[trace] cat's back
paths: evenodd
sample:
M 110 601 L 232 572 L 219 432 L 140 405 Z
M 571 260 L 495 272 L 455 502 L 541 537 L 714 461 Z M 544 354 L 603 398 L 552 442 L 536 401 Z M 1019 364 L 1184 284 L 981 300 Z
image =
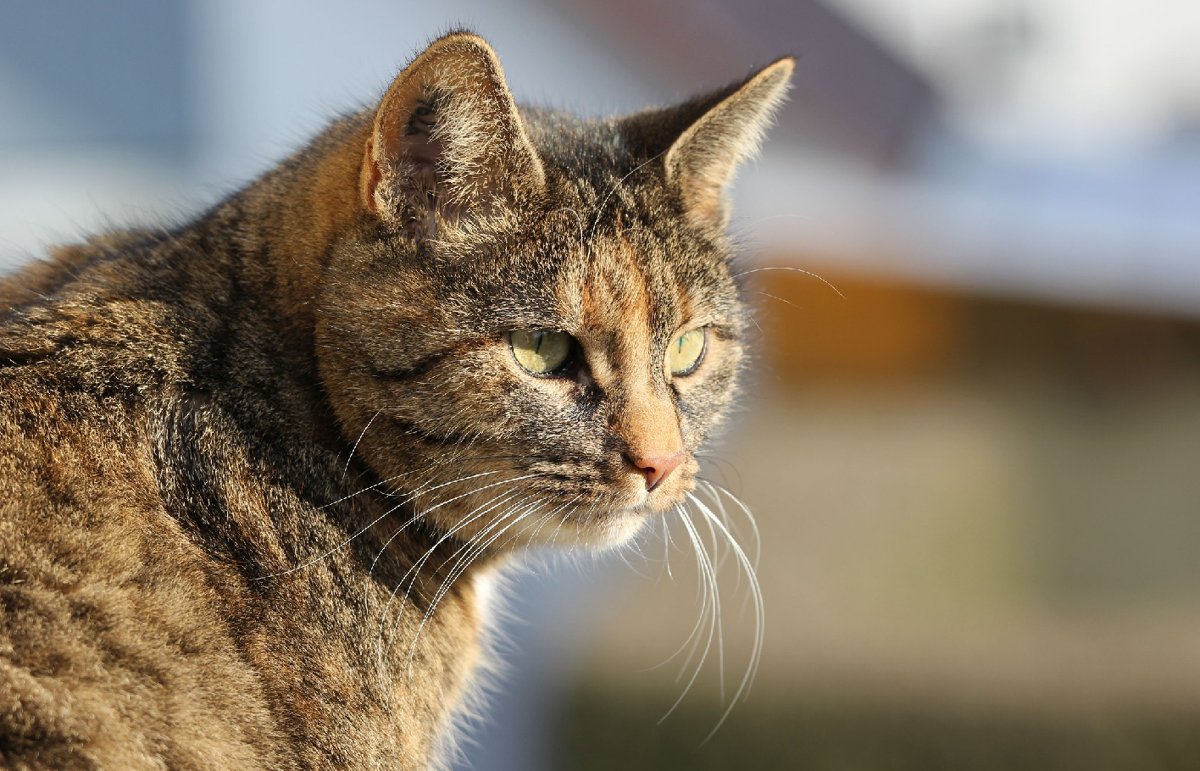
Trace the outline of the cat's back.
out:
M 50 260 L 31 263 L 19 272 L 0 279 L 0 492 L 1 539 L 8 548 L 18 546 L 7 533 L 22 527 L 28 540 L 39 541 L 66 523 L 78 528 L 101 527 L 108 519 L 100 515 L 107 499 L 126 508 L 138 499 L 137 489 L 149 489 L 150 477 L 145 457 L 138 447 L 139 420 L 147 411 L 147 400 L 137 381 L 146 381 L 128 366 L 129 353 L 138 344 L 134 314 L 122 313 L 115 298 L 123 290 L 105 286 L 104 273 L 121 269 L 99 264 L 121 259 L 121 245 L 133 238 L 131 234 L 96 243 L 54 249 Z
M 19 546 L 9 534 L 13 528 L 23 528 L 26 541 L 37 542 L 53 536 L 56 530 L 126 527 L 155 506 L 152 460 L 146 452 L 145 433 L 158 393 L 178 357 L 179 341 L 170 344 L 173 332 L 151 322 L 164 320 L 153 298 L 139 295 L 135 287 L 142 268 L 131 253 L 138 236 L 131 232 L 104 237 L 85 244 L 53 249 L 49 260 L 32 263 L 14 274 L 0 279 L 0 494 L 0 541 L 7 547 L 0 559 Z
M 245 767 L 281 767 L 287 764 L 269 754 L 271 722 L 257 694 L 261 686 L 229 655 L 234 641 L 205 614 L 210 567 L 163 509 L 150 438 L 163 380 L 181 350 L 171 328 L 162 326 L 163 301 L 137 293 L 138 271 L 125 266 L 122 254 L 138 240 L 134 233 L 60 251 L 56 258 L 0 281 L 0 766 L 18 768 L 82 768 L 211 767 L 219 757 Z M 232 705 L 240 718 L 233 728 L 224 719 Z M 148 325 L 158 307 L 160 326 Z

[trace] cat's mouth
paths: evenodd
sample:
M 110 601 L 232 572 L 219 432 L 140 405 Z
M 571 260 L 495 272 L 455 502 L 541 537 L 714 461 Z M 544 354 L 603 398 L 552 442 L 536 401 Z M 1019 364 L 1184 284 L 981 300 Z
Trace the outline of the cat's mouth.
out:
M 584 546 L 604 548 L 619 545 L 635 535 L 647 521 L 675 509 L 694 487 L 698 465 L 691 455 L 665 479 L 651 487 L 643 476 L 627 471 L 605 474 L 600 471 L 569 473 L 560 466 L 552 470 L 535 467 L 520 471 L 495 469 L 471 473 L 468 481 L 441 489 L 422 502 L 425 515 L 444 532 L 464 541 L 473 541 L 489 550 L 504 551 L 530 545 Z
M 527 543 L 549 543 L 609 547 L 619 545 L 635 535 L 646 522 L 674 510 L 695 487 L 698 464 L 690 454 L 669 476 L 656 485 L 648 485 L 643 475 L 624 470 L 599 483 L 583 484 L 571 492 L 569 487 L 558 494 L 563 510 L 551 530 L 530 529 Z

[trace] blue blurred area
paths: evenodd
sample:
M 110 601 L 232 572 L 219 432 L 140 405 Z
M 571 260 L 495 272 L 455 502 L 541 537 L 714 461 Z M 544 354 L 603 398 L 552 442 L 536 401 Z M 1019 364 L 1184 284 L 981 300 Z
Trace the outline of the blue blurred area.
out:
M 189 4 L 181 0 L 116 0 L 99 5 L 55 1 L 6 5 L 0 12 L 0 72 L 6 85 L 17 88 L 16 100 L 9 96 L 0 124 L 0 144 L 6 152 L 51 153 L 56 145 L 73 145 L 122 147 L 178 165 L 189 157 L 196 131 L 195 77 L 188 23 Z

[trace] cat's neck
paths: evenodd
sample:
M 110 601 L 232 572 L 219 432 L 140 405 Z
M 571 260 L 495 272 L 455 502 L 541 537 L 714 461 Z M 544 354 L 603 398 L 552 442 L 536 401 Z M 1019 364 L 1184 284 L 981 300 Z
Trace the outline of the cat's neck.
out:
M 267 605 L 297 605 L 315 593 L 326 598 L 318 627 L 356 653 L 349 665 L 361 669 L 364 697 L 403 714 L 419 711 L 442 725 L 460 697 L 479 658 L 480 619 L 474 577 L 497 565 L 494 558 L 470 560 L 462 542 L 425 524 L 406 491 L 384 481 L 361 458 L 336 421 L 314 363 L 315 306 L 329 250 L 342 232 L 359 218 L 358 177 L 368 120 L 360 114 L 339 122 L 299 154 L 212 210 L 186 239 L 194 248 L 197 237 L 207 248 L 181 250 L 185 259 L 197 260 L 229 282 L 227 307 L 217 312 L 219 323 L 198 334 L 216 362 L 209 371 L 187 373 L 193 382 L 210 382 L 201 398 L 219 401 L 210 412 L 229 412 L 232 418 L 219 433 L 245 448 L 246 457 L 226 470 L 231 477 L 246 479 L 256 493 L 223 507 L 236 522 L 235 538 L 210 545 L 239 567 L 241 584 L 268 597 Z M 270 506 L 246 506 L 243 500 L 258 500 L 266 489 Z M 209 464 L 228 463 L 240 452 L 236 447 Z M 280 658 L 291 655 L 285 641 L 274 641 Z M 224 538 L 220 529 L 207 528 L 204 537 Z M 191 517 L 181 505 L 174 512 Z M 195 412 L 209 410 L 197 402 Z
M 217 207 L 207 218 L 216 235 L 240 250 L 261 255 L 261 259 L 235 266 L 242 279 L 271 290 L 275 316 L 295 343 L 309 351 L 315 322 L 314 308 L 329 250 L 338 236 L 361 215 L 359 178 L 363 155 L 370 130 L 370 115 L 362 111 L 339 120 L 301 151 Z
M 217 206 L 184 233 L 177 256 L 227 285 L 225 306 L 217 307 L 213 326 L 196 330 L 195 346 L 212 348 L 214 365 L 184 373 L 190 383 L 201 383 L 201 390 L 218 395 L 228 407 L 243 412 L 242 421 L 261 437 L 275 437 L 281 459 L 290 460 L 305 487 L 326 489 L 330 500 L 365 489 L 374 490 L 381 482 L 353 451 L 354 445 L 339 428 L 315 366 L 314 334 L 316 305 L 330 248 L 344 230 L 363 216 L 359 196 L 359 173 L 370 126 L 370 114 L 363 112 L 340 119 L 298 153 Z M 239 359 L 267 367 L 261 370 L 238 365 Z M 195 302 L 212 304 L 212 298 L 196 296 Z M 371 495 L 356 496 L 355 504 L 365 503 Z M 324 468 L 331 457 L 337 460 L 334 468 Z M 164 270 L 187 270 L 168 264 Z M 375 534 L 365 534 L 361 541 L 368 542 Z M 197 295 L 209 290 L 195 286 Z M 239 388 L 221 387 L 234 382 Z

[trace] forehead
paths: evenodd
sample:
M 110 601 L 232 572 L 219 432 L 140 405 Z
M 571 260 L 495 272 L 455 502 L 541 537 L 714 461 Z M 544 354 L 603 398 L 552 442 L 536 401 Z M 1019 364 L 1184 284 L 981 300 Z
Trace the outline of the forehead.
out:
M 632 238 L 625 231 L 614 236 L 597 239 L 575 253 L 565 263 L 557 299 L 567 319 L 577 325 L 580 333 L 615 330 L 635 330 L 653 337 L 668 335 L 681 324 L 690 321 L 695 312 L 700 288 L 683 283 L 675 265 L 656 239 Z
M 720 252 L 644 226 L 612 228 L 592 235 L 576 226 L 572 230 L 558 229 L 540 237 L 500 246 L 494 259 L 479 265 L 482 282 L 476 297 L 479 304 L 515 326 L 560 328 L 574 333 L 637 326 L 657 337 L 666 337 L 684 325 L 713 324 L 731 329 L 737 325 L 741 307 L 726 258 Z
M 491 334 L 513 329 L 556 328 L 580 336 L 588 332 L 629 327 L 633 323 L 661 340 L 681 327 L 709 324 L 734 337 L 742 330 L 743 308 L 724 245 L 710 243 L 669 217 L 640 216 L 620 203 L 607 209 L 611 216 L 587 221 L 575 207 L 559 207 L 501 232 L 483 233 L 458 245 L 445 259 L 417 264 L 435 273 L 446 307 L 464 335 Z

